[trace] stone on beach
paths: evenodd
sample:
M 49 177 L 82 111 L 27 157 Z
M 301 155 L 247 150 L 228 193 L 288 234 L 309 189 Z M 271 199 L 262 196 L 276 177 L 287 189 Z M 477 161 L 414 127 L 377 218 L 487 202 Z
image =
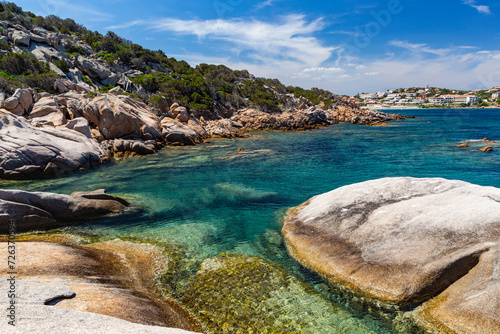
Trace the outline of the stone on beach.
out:
M 500 189 L 475 185 L 464 182 L 438 179 L 387 178 L 343 187 L 322 195 L 316 196 L 292 211 L 286 220 L 282 231 L 290 252 L 299 262 L 317 272 L 333 283 L 346 286 L 363 295 L 388 303 L 406 306 L 423 304 L 418 310 L 431 326 L 444 327 L 456 332 L 481 333 L 492 333 L 500 327 L 500 279 L 496 273 L 500 268 L 499 256 L 500 244 Z

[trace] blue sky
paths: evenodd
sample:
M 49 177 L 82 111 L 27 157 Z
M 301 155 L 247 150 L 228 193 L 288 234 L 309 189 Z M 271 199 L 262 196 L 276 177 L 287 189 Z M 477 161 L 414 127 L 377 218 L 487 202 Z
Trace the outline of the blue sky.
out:
M 259 0 L 255 1 L 241 0 L 174 1 L 170 0 L 139 1 L 123 0 L 81 0 L 76 3 L 58 0 L 28 0 L 14 2 L 25 9 L 42 16 L 53 14 L 64 18 L 69 17 L 93 30 L 105 33 L 109 30 L 153 50 L 161 49 L 170 56 L 187 61 L 191 64 L 205 63 L 224 64 L 234 69 L 247 69 L 255 75 L 280 79 L 283 83 L 306 87 L 319 87 L 341 94 L 354 94 L 358 92 L 371 92 L 392 88 L 427 85 L 460 89 L 472 89 L 489 88 L 500 85 L 500 2 L 491 0 L 343 0 L 331 1 Z

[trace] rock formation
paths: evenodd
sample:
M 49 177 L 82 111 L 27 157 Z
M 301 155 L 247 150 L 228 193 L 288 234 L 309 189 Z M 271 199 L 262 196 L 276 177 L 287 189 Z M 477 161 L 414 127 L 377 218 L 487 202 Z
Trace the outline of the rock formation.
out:
M 418 309 L 419 313 L 431 326 L 459 333 L 494 333 L 500 328 L 500 279 L 497 273 L 500 268 L 500 189 L 474 185 L 464 182 L 439 179 L 386 178 L 343 187 L 313 198 L 291 212 L 285 222 L 282 231 L 291 255 L 304 265 L 319 273 L 332 283 L 346 286 L 367 297 L 406 307 L 412 307 L 424 303 Z
M 68 222 L 81 221 L 107 214 L 121 212 L 129 203 L 125 200 L 108 194 L 102 189 L 90 192 L 75 192 L 71 196 L 51 193 L 37 192 L 30 192 L 18 190 L 0 190 L 0 233 L 7 233 L 9 229 L 9 222 L 13 222 L 17 232 L 35 229 L 40 229 L 58 226 Z
M 55 330 L 74 334 L 102 333 L 186 334 L 201 330 L 197 321 L 190 318 L 188 313 L 178 305 L 155 300 L 153 296 L 142 291 L 140 279 L 152 270 L 158 269 L 157 264 L 165 262 L 158 249 L 153 246 L 121 242 L 118 240 L 85 247 L 73 247 L 45 242 L 17 242 L 17 250 L 22 256 L 22 260 L 16 262 L 17 266 L 15 310 L 16 314 L 15 327 L 8 324 L 7 320 L 0 323 L 0 332 L 5 333 L 49 333 Z M 9 276 L 2 271 L 0 287 L 8 292 Z M 6 294 L 0 298 L 0 306 L 6 310 L 10 301 Z M 145 262 L 139 268 L 132 259 L 140 259 Z M 128 276 L 131 270 L 136 272 L 134 276 Z M 7 245 L 3 242 L 1 247 L 6 249 Z M 128 288 L 128 284 L 135 285 Z M 184 328 L 185 330 L 170 327 Z
M 60 175 L 64 173 L 87 169 L 100 165 L 106 158 L 106 154 L 99 144 L 80 132 L 63 127 L 59 128 L 47 127 L 42 128 L 33 126 L 25 119 L 0 110 L 0 178 L 28 178 Z

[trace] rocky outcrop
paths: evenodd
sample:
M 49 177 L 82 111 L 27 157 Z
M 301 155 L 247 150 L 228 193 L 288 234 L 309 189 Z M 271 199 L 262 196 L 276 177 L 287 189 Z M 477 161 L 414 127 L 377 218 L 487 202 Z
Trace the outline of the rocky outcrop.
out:
M 236 128 L 240 127 L 249 130 L 295 130 L 312 129 L 344 122 L 355 124 L 368 125 L 377 125 L 383 122 L 399 120 L 407 117 L 395 114 L 387 114 L 379 111 L 371 110 L 364 110 L 343 106 L 338 106 L 332 109 L 323 109 L 316 107 L 309 107 L 305 109 L 298 109 L 291 111 L 280 113 L 270 113 L 261 111 L 254 109 L 243 109 L 237 112 L 231 119 Z M 228 137 L 226 134 L 221 137 Z M 242 130 L 238 129 L 236 133 Z
M 439 179 L 388 178 L 343 187 L 322 195 L 316 196 L 292 211 L 285 221 L 282 231 L 291 255 L 304 265 L 319 273 L 332 283 L 346 286 L 367 297 L 402 306 L 414 306 L 422 303 L 417 312 L 426 320 L 429 326 L 459 333 L 494 333 L 500 328 L 499 278 L 500 228 L 500 189 L 474 185 L 464 182 Z
M 66 118 L 60 107 L 56 100 L 52 97 L 44 97 L 34 104 L 32 111 L 29 113 L 28 117 L 32 119 L 32 124 L 43 123 L 49 123 L 53 126 L 58 126 L 62 125 L 66 123 Z
M 5 112 L 0 111 L 0 177 L 10 179 L 60 175 L 64 173 L 93 168 L 106 161 L 107 153 L 93 140 L 81 133 L 67 128 L 41 128 L 32 126 L 27 120 Z
M 141 101 L 122 95 L 117 96 L 112 94 L 105 94 L 97 97 L 87 103 L 84 108 L 84 112 L 83 116 L 93 125 L 97 127 L 102 135 L 107 139 L 113 139 L 122 138 L 127 136 L 147 140 L 162 140 L 161 127 L 158 119 L 148 106 Z
M 179 121 L 171 118 L 166 117 L 161 120 L 162 134 L 164 138 L 166 143 L 173 145 L 191 145 L 200 144 L 202 141 L 202 137 L 194 130 L 186 124 Z
M 159 269 L 166 261 L 154 246 L 115 241 L 84 247 L 73 247 L 45 242 L 16 242 L 17 251 L 24 257 L 22 261 L 16 262 L 16 311 L 15 326 L 9 325 L 7 321 L 0 322 L 0 333 L 48 333 L 62 329 L 66 333 L 119 333 L 186 334 L 195 331 L 201 332 L 199 323 L 177 304 L 156 299 L 151 293 L 142 292 L 141 279 Z M 4 269 L 1 275 L 0 287 L 8 292 L 9 277 Z M 0 300 L 1 307 L 7 309 L 10 301 L 5 294 Z M 0 247 L 8 247 L 5 243 Z M 133 260 L 141 260 L 139 264 Z
M 114 139 L 116 140 L 103 141 L 101 144 L 106 147 L 113 155 L 113 156 L 118 158 L 139 155 L 147 155 L 155 153 L 160 147 L 156 141 L 152 140 L 148 141 L 138 140 L 134 140 Z
M 90 139 L 92 139 L 92 137 L 88 121 L 84 118 L 83 117 L 79 117 L 71 120 L 65 124 L 65 128 L 71 129 L 83 134 Z
M 34 103 L 38 101 L 39 97 L 36 91 L 30 88 L 31 89 L 17 89 L 13 95 L 8 98 L 4 100 L 1 107 L 16 115 L 21 116 L 30 111 Z
M 17 231 L 24 231 L 57 226 L 68 222 L 84 220 L 111 213 L 116 213 L 122 211 L 129 203 L 125 200 L 108 194 L 102 189 L 91 192 L 75 192 L 71 196 L 51 193 L 37 192 L 29 192 L 18 190 L 0 190 L 0 233 L 7 233 L 9 226 L 9 221 L 14 222 Z
M 210 137 L 219 138 L 227 138 L 242 137 L 247 136 L 247 130 L 243 128 L 243 125 L 237 121 L 233 121 L 232 119 L 220 119 L 222 120 L 208 121 L 204 122 L 205 128 L 208 133 L 209 133 Z
M 363 109 L 355 108 L 347 106 L 340 105 L 335 108 L 330 110 L 331 115 L 335 119 L 335 123 L 349 123 L 361 125 L 378 125 L 381 123 L 389 121 L 396 121 L 409 118 L 413 118 L 397 114 L 390 114 L 375 110 Z

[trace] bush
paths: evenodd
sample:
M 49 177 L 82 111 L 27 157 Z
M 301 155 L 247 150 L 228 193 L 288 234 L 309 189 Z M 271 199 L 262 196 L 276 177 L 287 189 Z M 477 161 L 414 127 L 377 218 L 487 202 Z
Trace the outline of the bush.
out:
M 0 41 L 0 49 L 8 51 L 12 51 L 10 50 L 12 49 L 10 45 L 4 42 Z
M 54 65 L 55 65 L 65 73 L 69 72 L 69 65 L 63 60 L 59 59 L 59 60 L 54 61 Z
M 159 90 L 160 89 L 160 85 L 167 82 L 170 78 L 164 73 L 160 72 L 154 72 L 150 74 L 138 75 L 131 80 L 135 83 L 141 84 L 145 89 L 151 92 L 154 92 Z
M 37 75 L 46 73 L 50 72 L 48 64 L 38 61 L 35 57 L 24 54 L 15 54 L 11 53 L 0 57 L 0 70 L 10 75 Z
M 56 93 L 54 86 L 56 79 L 57 81 L 57 76 L 53 74 L 42 74 L 40 75 L 34 75 L 22 76 L 16 77 L 16 80 L 30 87 L 40 91 L 44 91 L 52 93 Z
M 70 54 L 76 54 L 85 55 L 85 52 L 84 52 L 82 47 L 80 46 L 73 46 L 73 45 L 69 47 L 65 50 Z
M 94 85 L 92 81 L 88 76 L 84 75 L 83 77 L 83 81 L 91 86 L 93 86 Z

